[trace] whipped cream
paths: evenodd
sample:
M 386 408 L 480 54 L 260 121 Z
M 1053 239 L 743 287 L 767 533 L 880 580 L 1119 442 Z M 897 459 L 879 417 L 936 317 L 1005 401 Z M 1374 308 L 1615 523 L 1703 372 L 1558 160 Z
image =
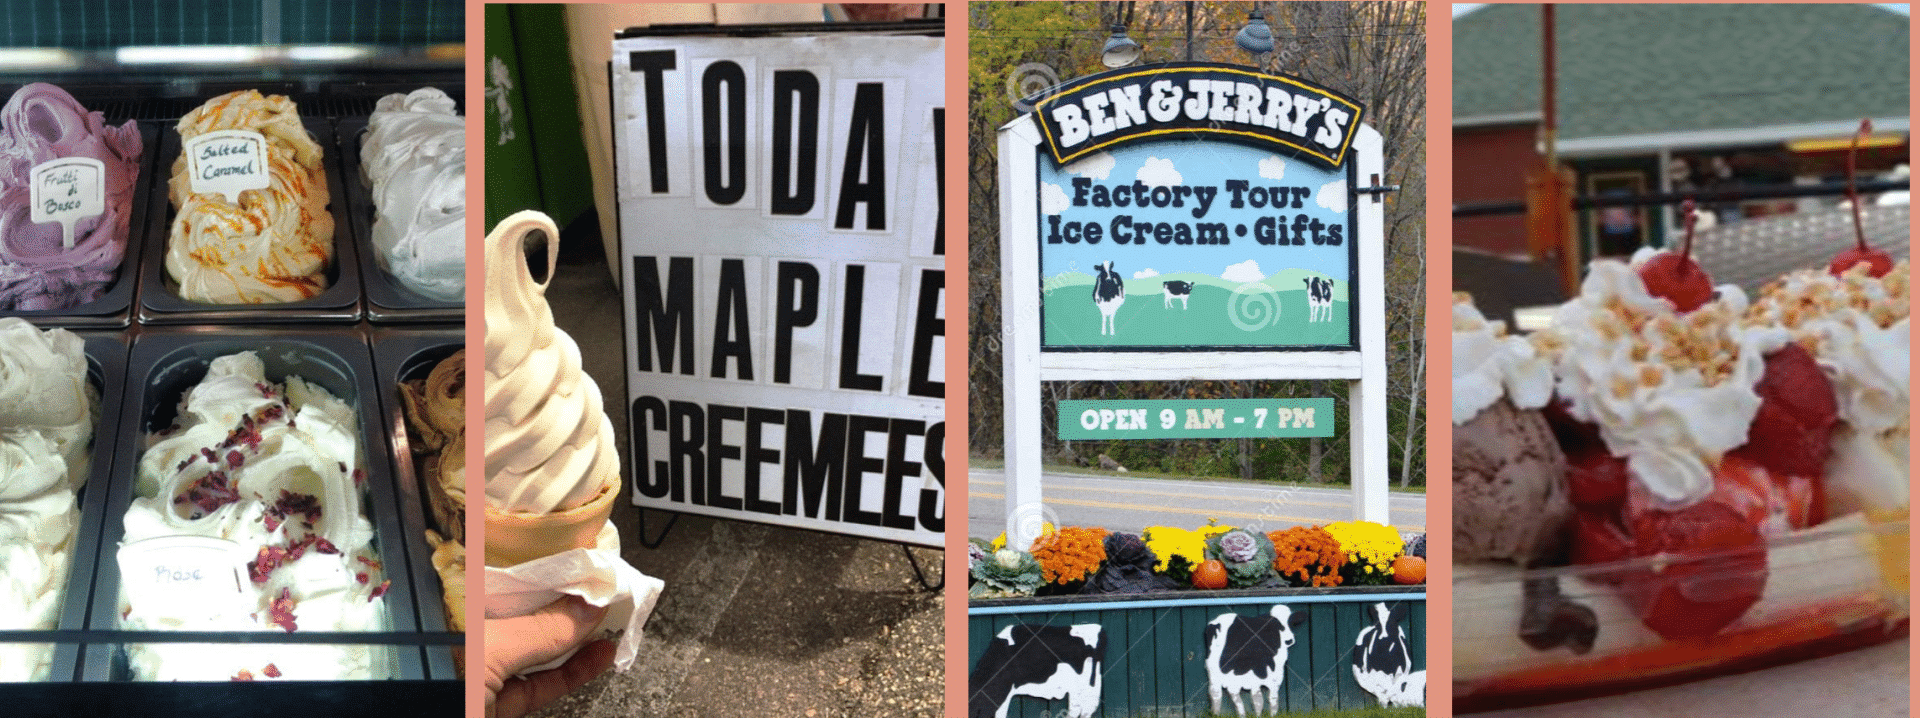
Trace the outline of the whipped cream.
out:
M 251 351 L 213 359 L 203 382 L 186 391 L 175 426 L 150 437 L 151 444 L 138 462 L 135 498 L 124 518 L 126 543 L 167 536 L 203 536 L 233 541 L 254 558 L 247 566 L 249 577 L 229 610 L 188 612 L 175 605 L 142 605 L 121 597 L 123 629 L 223 631 L 369 631 L 390 629 L 391 621 L 383 595 L 388 584 L 373 545 L 374 529 L 362 511 L 361 483 L 364 479 L 353 408 L 321 388 L 290 376 L 283 385 L 268 382 L 260 359 Z M 126 648 L 132 673 L 140 680 L 226 680 L 243 675 L 256 679 L 318 680 L 383 678 L 394 674 L 392 649 L 369 645 L 236 644 L 130 644 Z
M 362 146 L 362 166 L 377 210 L 371 240 L 380 266 L 407 287 L 433 299 L 459 302 L 464 295 L 465 251 L 465 125 L 451 98 L 436 88 L 422 88 L 407 94 L 392 94 L 380 99 L 369 120 L 369 130 Z
M 1902 259 L 1885 277 L 1873 278 L 1861 266 L 1836 277 L 1824 271 L 1797 271 L 1764 288 L 1744 319 L 1750 325 L 1782 327 L 1807 349 L 1834 386 L 1840 424 L 1834 437 L 1827 472 L 1836 512 L 1865 508 L 1887 509 L 1907 506 L 1910 448 L 1910 263 Z
M 1748 308 L 1745 295 L 1734 285 L 1721 285 L 1714 300 L 1683 316 L 1667 301 L 1650 294 L 1635 269 L 1658 252 L 1642 249 L 1629 264 L 1607 260 L 1593 261 L 1578 297 L 1559 307 L 1549 328 L 1535 336 L 1536 346 L 1554 360 L 1558 394 L 1567 399 L 1572 417 L 1596 424 L 1610 452 L 1626 459 L 1629 473 L 1663 503 L 1678 507 L 1703 499 L 1713 490 L 1713 470 L 1724 453 L 1743 444 L 1761 402 L 1755 388 L 1765 369 L 1764 356 L 1789 341 L 1785 331 L 1775 327 L 1744 326 L 1738 321 Z
M 63 329 L 40 331 L 23 319 L 0 317 L 0 630 L 48 630 L 56 628 L 71 560 L 72 541 L 79 522 L 75 493 L 83 482 L 90 463 L 88 454 L 98 410 L 97 397 L 88 382 L 83 340 Z M 51 663 L 52 645 L 16 643 L 0 646 L 0 683 L 44 679 Z
M 251 89 L 218 96 L 185 115 L 176 126 L 183 141 L 215 130 L 249 130 L 266 137 L 269 187 L 242 192 L 236 205 L 218 193 L 192 193 L 184 154 L 174 161 L 168 196 L 176 210 L 164 263 L 170 276 L 180 285 L 179 296 L 192 301 L 217 304 L 281 303 L 311 298 L 328 286 L 324 273 L 332 259 L 334 220 L 328 209 L 329 193 L 321 147 L 307 134 L 294 103 L 283 95 L 265 96 Z
M 533 231 L 545 232 L 549 268 L 557 266 L 559 230 L 543 213 L 522 211 L 507 218 L 490 233 L 485 242 L 486 294 L 485 470 L 487 500 L 492 507 L 508 512 L 544 514 L 572 509 L 589 503 L 618 477 L 619 468 L 611 424 L 604 411 L 601 392 L 591 376 L 582 371 L 579 348 L 567 333 L 556 328 L 544 292 L 547 283 L 534 281 L 526 261 L 523 242 Z
M 1552 362 L 1523 337 L 1508 335 L 1504 322 L 1489 322 L 1465 295 L 1457 294 L 1453 304 L 1452 333 L 1452 423 L 1458 427 L 1504 396 L 1520 409 L 1539 409 L 1551 399 L 1553 390 Z

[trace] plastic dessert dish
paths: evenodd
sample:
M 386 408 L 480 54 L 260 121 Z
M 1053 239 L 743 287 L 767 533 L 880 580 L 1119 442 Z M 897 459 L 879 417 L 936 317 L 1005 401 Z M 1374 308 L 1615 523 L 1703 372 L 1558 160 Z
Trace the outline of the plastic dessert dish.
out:
M 1641 250 L 1631 261 L 1597 260 L 1589 267 L 1578 296 L 1558 308 L 1547 328 L 1523 337 L 1481 317 L 1468 296 L 1456 296 L 1453 314 L 1454 533 L 1453 689 L 1455 710 L 1468 711 L 1581 698 L 1801 660 L 1898 638 L 1909 630 L 1909 267 L 1906 260 L 1795 270 L 1750 298 L 1735 285 L 1716 286 L 1682 251 Z
M 348 330 L 253 332 L 231 329 L 219 336 L 188 332 L 148 332 L 133 347 L 126 387 L 130 400 L 118 426 L 121 437 L 146 437 L 202 422 L 212 426 L 164 435 L 154 449 L 169 447 L 165 439 L 217 434 L 230 420 L 234 427 L 213 453 L 219 470 L 235 476 L 230 486 L 190 467 L 174 502 L 153 499 L 150 473 L 169 474 L 168 466 L 154 469 L 146 440 L 122 441 L 114 461 L 118 467 L 105 505 L 88 627 L 109 632 L 82 648 L 80 680 L 109 682 L 148 680 L 234 681 L 453 678 L 446 660 L 430 666 L 429 656 L 458 638 L 423 633 L 417 581 L 427 557 L 409 554 L 400 493 L 388 462 L 379 458 L 389 447 L 374 366 L 363 338 Z M 183 521 L 222 519 L 246 532 L 269 525 L 265 548 L 241 540 L 250 556 L 245 572 L 269 607 L 264 617 L 188 621 L 138 620 L 153 613 L 128 605 L 116 552 L 136 537 L 133 527 L 153 525 L 153 508 L 170 504 Z M 246 465 L 272 461 L 293 466 L 268 482 L 290 482 L 296 490 L 250 501 Z M 319 466 L 315 447 L 351 454 L 364 464 L 357 487 Z M 233 369 L 242 352 L 252 352 L 265 379 L 248 388 L 245 381 L 210 382 L 209 374 Z M 333 632 L 320 632 L 313 622 L 329 622 L 334 609 L 378 617 L 369 624 L 332 622 Z M 302 626 L 302 596 L 316 590 L 309 607 L 318 612 Z M 379 610 L 337 599 L 342 595 L 380 605 Z M 306 443 L 290 457 L 281 441 Z M 242 417 L 227 401 L 256 409 Z M 279 396 L 298 409 L 286 418 Z M 346 545 L 327 552 L 329 535 Z M 370 582 L 356 585 L 354 571 L 366 573 Z M 181 399 L 204 382 L 208 385 L 183 404 Z M 113 631 L 141 629 L 121 641 Z M 313 556 L 290 555 L 297 543 Z M 156 665 L 146 659 L 164 654 L 169 660 Z M 327 511 L 344 503 L 350 511 Z M 294 429 L 302 419 L 315 425 Z

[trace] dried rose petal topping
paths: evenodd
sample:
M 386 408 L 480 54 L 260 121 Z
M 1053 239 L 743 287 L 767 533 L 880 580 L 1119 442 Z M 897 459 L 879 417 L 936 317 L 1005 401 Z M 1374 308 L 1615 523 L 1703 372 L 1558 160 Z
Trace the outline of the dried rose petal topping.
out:
M 355 558 L 364 564 L 378 570 L 383 569 L 383 565 L 379 560 L 362 555 L 360 555 Z
M 290 593 L 290 588 L 283 588 L 280 596 L 272 601 L 269 612 L 270 622 L 290 633 L 296 630 L 295 618 L 293 611 L 296 604 Z
M 337 547 L 325 538 L 317 536 L 309 536 L 313 541 L 313 547 L 316 552 L 323 554 L 340 554 L 341 552 Z
M 263 672 L 267 677 L 278 678 L 282 676 L 282 673 L 275 664 L 269 663 L 264 667 Z
M 253 674 L 249 671 L 245 669 L 242 669 L 230 680 L 240 682 L 250 682 L 255 680 Z
M 390 587 L 391 581 L 386 579 L 377 587 L 372 591 L 368 600 L 371 602 L 383 596 Z
M 364 585 L 369 582 L 369 575 L 364 572 L 356 573 L 356 579 L 359 584 Z

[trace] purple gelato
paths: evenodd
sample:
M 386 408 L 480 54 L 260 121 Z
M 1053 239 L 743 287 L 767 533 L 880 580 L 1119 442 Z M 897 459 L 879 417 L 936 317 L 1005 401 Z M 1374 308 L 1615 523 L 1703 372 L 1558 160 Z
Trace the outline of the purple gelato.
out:
M 89 112 L 64 90 L 51 84 L 35 83 L 20 88 L 0 111 L 0 310 L 68 309 L 98 299 L 115 280 L 126 249 L 133 195 L 143 143 L 136 123 L 130 121 L 119 127 L 107 126 L 100 112 Z M 34 223 L 31 219 L 29 180 L 34 167 L 49 160 L 84 156 L 102 161 L 105 171 L 105 212 L 76 222 L 72 247 L 63 246 L 63 228 L 58 222 Z

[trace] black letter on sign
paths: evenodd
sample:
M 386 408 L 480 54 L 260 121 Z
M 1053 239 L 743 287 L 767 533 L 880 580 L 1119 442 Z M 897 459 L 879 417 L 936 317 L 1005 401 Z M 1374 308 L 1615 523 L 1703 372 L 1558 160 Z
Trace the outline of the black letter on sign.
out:
M 775 383 L 791 384 L 793 328 L 811 326 L 818 318 L 819 272 L 813 265 L 803 262 L 780 262 L 777 271 L 777 294 L 775 336 Z
M 732 205 L 743 197 L 746 187 L 746 133 L 745 78 L 743 70 L 737 63 L 722 60 L 709 65 L 703 76 L 703 124 L 705 176 L 705 192 L 715 204 Z M 726 115 L 727 131 L 724 143 L 720 135 L 721 113 L 719 91 L 723 82 L 726 86 Z M 723 152 L 726 156 L 726 178 L 732 184 L 723 184 L 721 163 Z
M 937 532 L 944 532 L 944 505 L 941 499 L 944 494 L 944 421 L 928 427 L 925 438 L 923 464 L 942 488 L 937 490 L 923 488 L 920 495 L 919 508 L 919 519 L 921 526 L 930 531 Z
M 907 437 L 924 434 L 925 424 L 920 421 L 896 418 L 892 420 L 889 430 L 887 458 L 883 494 L 882 521 L 886 527 L 908 530 L 913 530 L 916 518 L 898 512 L 907 476 L 917 476 L 922 468 L 920 463 L 907 460 L 906 453 Z
M 944 336 L 945 322 L 938 315 L 941 308 L 940 297 L 942 293 L 944 278 L 944 270 L 927 269 L 922 271 L 909 378 L 909 394 L 934 398 L 944 398 L 944 381 L 935 381 L 928 377 L 935 337 Z
M 864 202 L 868 204 L 866 230 L 885 230 L 884 96 L 882 83 L 859 83 L 856 90 L 838 207 L 834 227 L 838 229 L 852 229 L 855 205 Z M 859 173 L 864 158 L 867 181 L 859 183 Z
M 849 420 L 849 428 L 846 447 L 847 459 L 843 493 L 842 519 L 849 523 L 878 527 L 884 525 L 881 512 L 860 509 L 864 473 L 870 473 L 883 476 L 886 469 L 885 460 L 865 455 L 865 434 L 870 433 L 883 433 L 889 430 L 888 418 L 862 415 L 852 415 Z
M 749 381 L 753 379 L 750 333 L 751 329 L 747 309 L 747 289 L 744 274 L 744 259 L 722 259 L 715 319 L 714 340 L 710 371 L 713 378 L 725 378 L 725 360 L 730 357 L 736 360 L 737 378 Z
M 663 374 L 674 371 L 674 349 L 678 347 L 680 373 L 693 376 L 693 257 L 670 257 L 666 293 L 662 294 L 657 258 L 650 256 L 635 256 L 634 261 L 636 336 L 636 358 L 640 371 L 653 371 L 653 350 L 656 346 Z
M 647 449 L 646 430 L 666 431 L 668 417 L 667 406 L 661 399 L 651 396 L 643 396 L 633 401 L 628 425 L 633 428 L 630 439 L 638 487 L 641 494 L 649 498 L 659 499 L 667 496 L 671 476 L 669 464 L 665 461 L 654 461 L 650 463 Z
M 864 287 L 864 265 L 850 264 L 846 267 L 846 285 L 844 301 L 839 388 L 881 391 L 882 381 L 881 376 L 860 374 L 859 369 L 861 336 L 860 332 Z
M 714 439 L 708 446 L 706 456 L 706 475 L 707 485 L 705 506 L 738 511 L 742 509 L 742 500 L 724 495 L 722 483 L 723 476 L 722 461 L 729 459 L 740 459 L 742 448 L 724 443 L 724 421 L 743 421 L 746 411 L 741 407 L 716 404 L 710 404 L 707 410 L 707 427 L 706 434 Z
M 839 521 L 846 444 L 847 414 L 823 413 L 817 441 L 808 441 L 813 434 L 810 411 L 803 409 L 789 409 L 786 422 L 785 445 L 787 458 L 784 468 L 783 514 Z
M 819 80 L 810 72 L 798 70 L 782 70 L 774 73 L 771 213 L 777 215 L 806 215 L 814 206 L 817 157 L 818 152 Z M 794 107 L 796 97 L 799 105 L 798 138 L 794 136 Z M 798 171 L 794 172 L 796 148 L 798 153 Z
M 745 481 L 744 502 L 746 510 L 771 515 L 781 515 L 782 503 L 761 498 L 761 464 L 769 464 L 778 466 L 782 460 L 780 450 L 762 446 L 765 424 L 784 424 L 787 412 L 777 409 L 753 407 L 747 409 L 744 477 Z
M 650 162 L 651 190 L 655 194 L 668 192 L 668 168 L 666 160 L 666 133 L 662 75 L 665 70 L 675 69 L 675 50 L 630 52 L 630 71 L 645 73 L 644 82 L 648 131 L 647 143 Z
M 945 202 L 944 179 L 944 108 L 934 108 L 932 112 L 935 152 L 937 211 L 933 253 L 944 256 L 944 216 Z
M 670 500 L 677 503 L 686 501 L 686 486 L 692 486 L 692 502 L 697 505 L 706 504 L 703 453 L 705 419 L 700 405 L 684 401 L 674 401 L 669 404 L 670 420 L 669 456 L 672 479 Z

